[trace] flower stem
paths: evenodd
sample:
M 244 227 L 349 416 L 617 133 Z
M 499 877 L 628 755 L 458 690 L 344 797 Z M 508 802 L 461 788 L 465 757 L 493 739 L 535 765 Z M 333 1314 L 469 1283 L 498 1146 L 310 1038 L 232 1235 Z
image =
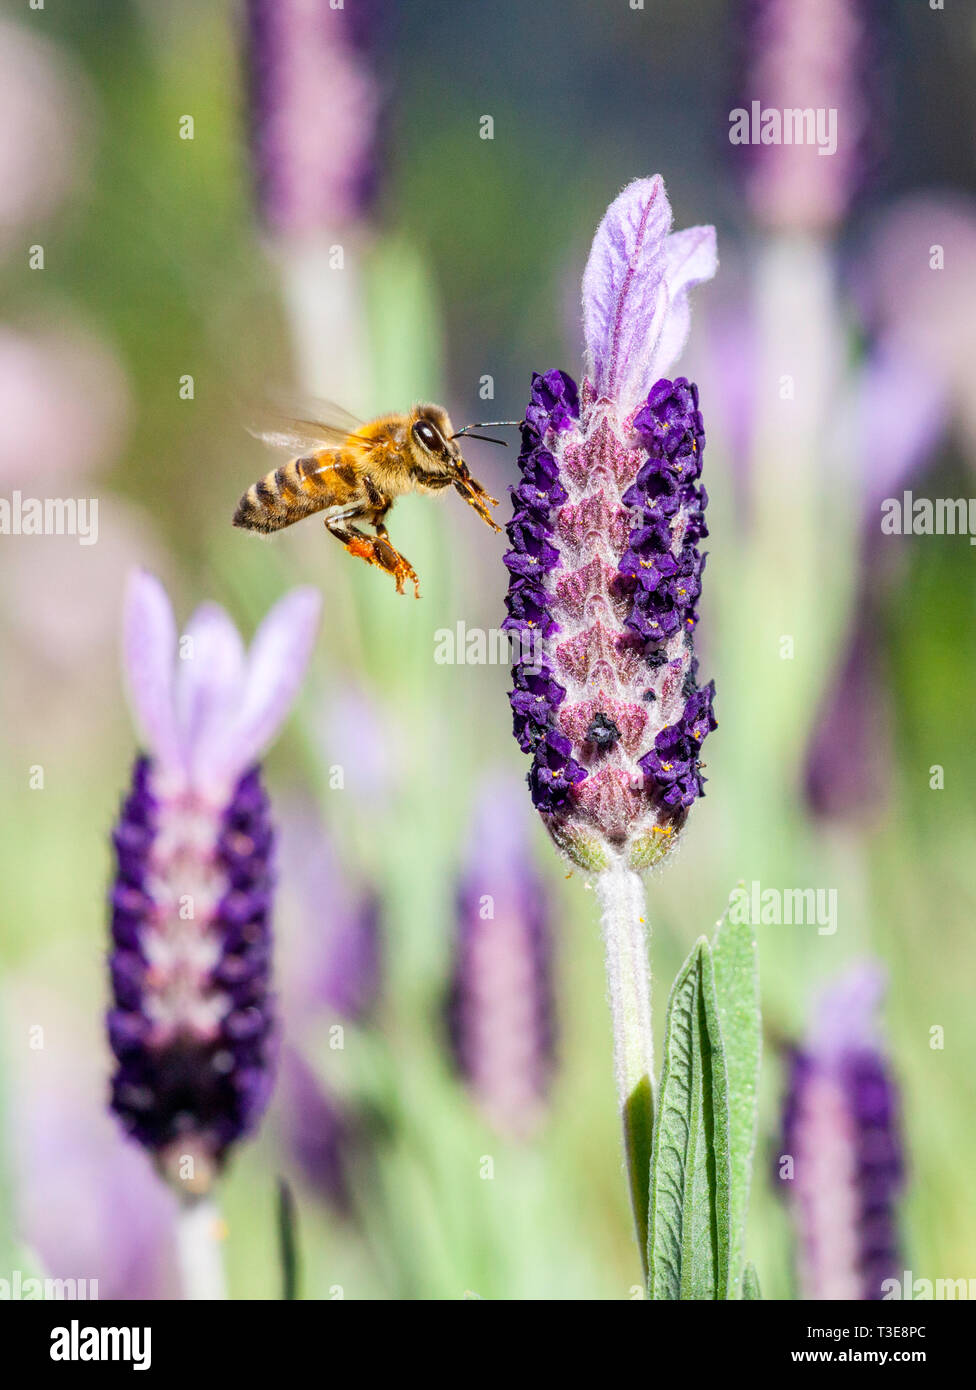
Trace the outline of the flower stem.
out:
M 216 1204 L 211 1197 L 185 1198 L 181 1203 L 177 1224 L 177 1249 L 184 1299 L 200 1301 L 224 1300 L 227 1296 L 222 1255 L 220 1244 L 221 1220 Z
M 623 1130 L 624 1153 L 642 1265 L 646 1275 L 648 1213 L 653 1109 L 653 1046 L 650 977 L 644 915 L 646 902 L 640 875 L 617 864 L 599 875 L 595 888 L 600 902 L 614 1040 L 614 1054 L 619 1108 Z

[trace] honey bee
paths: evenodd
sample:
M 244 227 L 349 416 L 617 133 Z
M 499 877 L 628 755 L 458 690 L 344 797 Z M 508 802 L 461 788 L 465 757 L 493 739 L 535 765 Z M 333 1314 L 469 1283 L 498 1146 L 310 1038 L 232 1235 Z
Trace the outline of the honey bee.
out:
M 327 411 L 335 423 L 313 420 L 288 420 L 282 428 L 254 432 L 267 443 L 291 451 L 293 458 L 252 485 L 241 498 L 233 518 L 234 526 L 265 533 L 280 530 L 314 513 L 322 512 L 325 527 L 350 553 L 392 574 L 398 593 L 404 593 L 404 581 L 411 581 L 419 599 L 419 579 L 410 563 L 393 547 L 384 521 L 396 498 L 410 491 L 437 492 L 452 486 L 494 532 L 500 531 L 488 508 L 499 504 L 467 470 L 457 439 L 486 425 L 470 425 L 455 433 L 446 410 L 434 404 L 417 404 L 408 414 L 389 414 L 364 424 L 330 406 Z M 368 523 L 376 533 L 372 536 L 360 529 L 356 522 Z M 499 427 L 522 422 L 485 422 Z M 493 443 L 505 442 L 473 435 Z

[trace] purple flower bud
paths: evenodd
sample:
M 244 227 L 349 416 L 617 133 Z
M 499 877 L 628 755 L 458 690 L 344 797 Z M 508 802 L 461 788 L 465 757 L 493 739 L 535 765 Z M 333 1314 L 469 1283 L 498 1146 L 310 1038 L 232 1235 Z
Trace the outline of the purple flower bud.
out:
M 554 1064 L 554 1010 L 550 930 L 543 885 L 526 850 L 527 808 L 517 789 L 506 783 L 487 785 L 479 804 L 457 895 L 457 937 L 448 1006 L 450 1042 L 456 1065 L 485 1115 L 499 1130 L 520 1137 L 529 1133 L 541 1120 Z
M 377 185 L 377 135 L 383 100 L 373 71 L 386 6 L 383 0 L 352 0 L 339 8 L 326 0 L 248 0 L 247 15 L 252 145 L 261 210 L 268 226 L 277 233 L 300 235 L 338 228 L 362 218 L 371 208 Z
M 506 629 L 520 634 L 526 652 L 538 651 L 531 637 L 543 638 L 544 661 L 525 655 L 513 667 L 514 733 L 533 761 L 528 779 L 534 801 L 556 842 L 583 868 L 600 869 L 619 853 L 637 870 L 659 860 L 703 789 L 700 756 L 703 739 L 714 726 L 711 684 L 699 688 L 691 636 L 698 619 L 707 495 L 699 483 L 705 434 L 695 384 L 661 375 L 682 349 L 689 327 L 688 289 L 715 274 L 714 229 L 701 227 L 674 233 L 663 182 L 659 177 L 630 184 L 608 210 L 594 241 L 582 284 L 589 367 L 581 396 L 571 378 L 559 370 L 535 375 L 522 433 L 521 483 L 513 492 Z
M 139 757 L 114 836 L 117 870 L 112 892 L 111 1008 L 106 1023 L 117 1065 L 112 1084 L 112 1106 L 128 1133 L 152 1154 L 163 1174 L 190 1192 L 205 1190 L 232 1143 L 255 1126 L 269 1097 L 272 1018 L 269 994 L 272 830 L 255 758 L 272 737 L 294 697 L 314 639 L 319 600 L 312 590 L 296 590 L 277 605 L 259 629 L 247 659 L 230 618 L 213 604 L 197 610 L 178 646 L 172 611 L 163 589 L 152 576 L 139 572 L 130 583 L 125 616 L 125 659 L 134 711 L 146 739 L 148 755 Z
M 883 1297 L 882 1282 L 901 1273 L 895 1206 L 903 1181 L 903 1159 L 899 1132 L 897 1092 L 877 1036 L 875 1013 L 885 985 L 878 969 L 867 965 L 851 970 L 823 996 L 815 1025 L 805 1045 L 792 1051 L 788 1094 L 784 1102 L 782 1150 L 778 1178 L 795 1220 L 802 1297 L 809 1299 L 877 1300 Z M 782 1160 L 792 1158 L 792 1179 L 787 1179 Z

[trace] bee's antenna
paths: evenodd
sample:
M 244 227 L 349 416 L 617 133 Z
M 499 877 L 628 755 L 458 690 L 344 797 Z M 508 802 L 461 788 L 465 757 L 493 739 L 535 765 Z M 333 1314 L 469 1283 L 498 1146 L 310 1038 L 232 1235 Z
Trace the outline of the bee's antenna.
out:
M 460 434 L 466 434 L 467 438 L 477 439 L 499 445 L 503 447 L 508 447 L 507 441 L 500 440 L 487 436 L 475 433 L 469 433 L 466 431 L 461 431 Z M 456 439 L 460 435 L 455 435 L 451 437 Z
M 507 442 L 478 434 L 470 434 L 471 431 L 490 427 L 521 427 L 524 421 L 495 421 L 474 423 L 464 427 L 451 436 L 452 440 L 468 434 L 473 438 L 507 447 Z

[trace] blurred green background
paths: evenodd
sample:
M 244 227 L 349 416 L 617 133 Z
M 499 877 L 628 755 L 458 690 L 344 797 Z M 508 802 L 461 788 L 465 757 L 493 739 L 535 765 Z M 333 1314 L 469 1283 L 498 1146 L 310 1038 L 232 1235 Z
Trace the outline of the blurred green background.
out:
M 125 573 L 142 563 L 163 577 L 181 619 L 204 597 L 224 603 L 248 636 L 276 597 L 298 582 L 318 585 L 326 599 L 322 631 L 300 704 L 266 763 L 278 816 L 319 817 L 350 885 L 376 884 L 384 901 L 385 977 L 376 1022 L 350 1032 L 339 1063 L 322 1043 L 328 1015 L 305 1027 L 302 1050 L 331 1087 L 374 1117 L 356 1166 L 357 1214 L 339 1217 L 292 1167 L 279 1108 L 234 1158 L 221 1192 L 232 1295 L 278 1297 L 274 1178 L 288 1173 L 297 1196 L 305 1297 L 628 1298 L 640 1281 L 621 1167 L 601 948 L 593 896 L 525 817 L 554 926 L 560 1056 L 545 1125 L 521 1144 L 493 1132 L 449 1068 L 439 1015 L 452 952 L 454 891 L 473 808 L 486 776 L 527 771 L 510 733 L 506 667 L 435 664 L 437 629 L 498 627 L 504 612 L 503 544 L 456 501 L 407 498 L 395 508 L 391 534 L 421 574 L 423 601 L 397 597 L 384 576 L 350 560 L 310 522 L 264 545 L 229 526 L 238 494 L 273 463 L 244 430 L 250 406 L 271 385 L 298 386 L 295 312 L 283 294 L 295 248 L 259 226 L 248 146 L 242 10 L 231 3 L 49 2 L 43 11 L 5 5 L 0 31 L 4 65 L 45 64 L 52 83 L 31 168 L 8 167 L 41 191 L 3 224 L 1 387 L 25 419 L 0 419 L 4 491 L 100 498 L 100 542 L 86 549 L 70 538 L 0 537 L 0 822 L 0 932 L 2 1200 L 12 1268 L 50 1266 L 51 1223 L 61 1222 L 79 1274 L 102 1271 L 103 1295 L 136 1291 L 125 1261 L 151 1272 L 143 1292 L 173 1291 L 165 1213 L 136 1249 L 116 1183 L 140 1181 L 141 1153 L 115 1175 L 117 1137 L 103 1113 L 110 1058 L 101 1040 L 110 833 L 136 744 L 120 686 L 118 626 Z M 967 1196 L 974 1121 L 973 1024 L 976 628 L 972 552 L 963 537 L 878 539 L 875 515 L 861 516 L 870 445 L 831 471 L 826 440 L 856 382 L 876 325 L 857 292 L 872 234 L 903 198 L 923 189 L 964 198 L 972 191 L 973 17 L 894 3 L 871 65 L 879 96 L 877 166 L 840 224 L 810 234 L 796 264 L 828 269 L 834 396 L 801 447 L 770 412 L 750 450 L 737 450 L 736 398 L 722 376 L 777 236 L 750 211 L 726 136 L 744 44 L 735 7 L 705 0 L 639 10 L 587 0 L 445 4 L 406 4 L 370 59 L 385 102 L 376 203 L 325 240 L 345 244 L 359 284 L 354 317 L 366 343 L 355 410 L 375 413 L 441 399 L 457 421 L 521 415 L 531 371 L 559 366 L 581 376 L 577 282 L 603 209 L 631 177 L 662 173 L 680 226 L 714 221 L 725 270 L 696 296 L 687 370 L 702 384 L 711 533 L 700 628 L 703 673 L 716 679 L 719 728 L 708 746 L 708 790 L 673 860 L 648 882 L 657 1026 L 669 983 L 694 939 L 719 917 L 736 882 L 838 889 L 839 929 L 759 927 L 767 1049 L 748 1245 L 768 1298 L 793 1296 L 790 1221 L 770 1185 L 777 1144 L 780 1043 L 803 1033 L 816 987 L 867 953 L 881 959 L 891 979 L 883 1026 L 902 1095 L 909 1178 L 902 1209 L 906 1267 L 931 1278 L 973 1275 L 976 1217 Z M 867 784 L 838 724 L 828 740 L 856 784 L 847 802 L 814 813 L 804 786 L 808 752 L 857 618 L 868 625 L 878 681 L 862 707 L 878 778 Z M 934 436 L 909 485 L 931 497 L 971 493 L 975 436 L 958 409 L 973 362 L 960 336 Z M 283 882 L 276 921 L 282 951 L 297 959 L 333 907 Z M 472 445 L 471 467 L 497 497 L 515 476 L 514 453 Z M 340 332 L 320 344 L 315 389 L 328 396 L 330 363 L 349 369 Z M 17 353 L 34 344 L 51 354 L 20 381 Z M 746 394 L 775 396 L 777 363 Z M 796 636 L 797 660 L 780 659 L 780 634 Z M 28 246 L 44 246 L 44 270 L 29 269 Z M 929 789 L 931 765 L 945 767 L 944 790 Z M 46 1045 L 32 1053 L 27 1034 L 40 1023 Z M 929 1047 L 932 1026 L 945 1028 L 945 1050 Z M 478 137 L 483 114 L 494 117 L 494 139 Z M 794 488 L 792 460 L 810 464 Z

